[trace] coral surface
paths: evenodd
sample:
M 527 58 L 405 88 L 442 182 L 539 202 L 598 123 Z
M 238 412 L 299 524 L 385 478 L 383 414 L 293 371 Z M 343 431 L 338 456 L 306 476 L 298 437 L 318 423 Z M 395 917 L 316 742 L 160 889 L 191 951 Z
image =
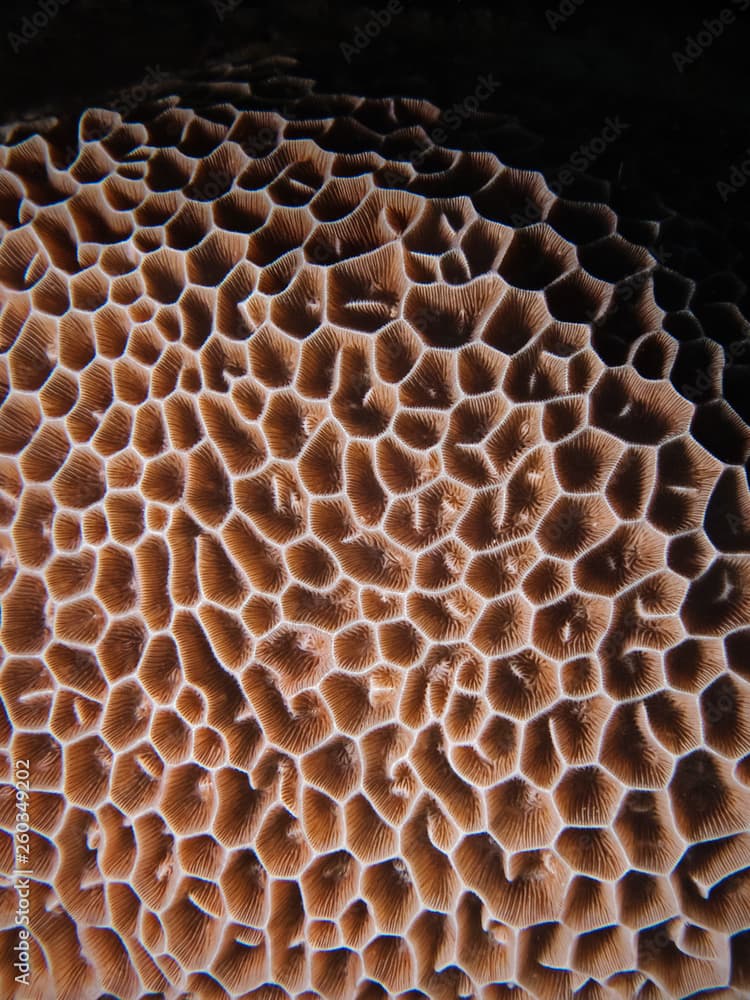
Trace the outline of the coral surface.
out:
M 237 108 L 221 96 L 198 111 L 171 97 L 125 120 L 105 109 L 86 112 L 72 159 L 43 131 L 0 146 L 0 455 L 2 716 L 0 993 L 46 1000 L 169 998 L 479 998 L 495 1000 L 746 996 L 750 986 L 750 688 L 750 502 L 744 469 L 750 432 L 721 395 L 722 349 L 715 341 L 667 332 L 666 311 L 689 322 L 691 283 L 672 274 L 667 307 L 650 252 L 620 234 L 616 214 L 603 205 L 555 198 L 539 174 L 508 168 L 489 153 L 450 151 L 425 140 L 439 111 L 422 101 L 338 99 L 334 114 L 304 97 L 293 115 Z M 23 993 L 13 978 L 16 789 L 13 768 L 20 759 L 30 769 L 30 988 Z M 712 359 L 713 394 L 686 391 L 680 367 L 687 345 Z M 541 221 L 518 228 L 512 217 L 532 202 Z

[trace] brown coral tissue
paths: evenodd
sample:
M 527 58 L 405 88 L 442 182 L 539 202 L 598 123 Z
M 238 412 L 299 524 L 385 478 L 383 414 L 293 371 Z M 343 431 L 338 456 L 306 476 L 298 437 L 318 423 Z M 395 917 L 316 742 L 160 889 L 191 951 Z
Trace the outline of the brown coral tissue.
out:
M 750 506 L 746 473 L 750 430 L 723 398 L 695 402 L 674 370 L 685 343 L 668 332 L 662 285 L 685 291 L 684 329 L 693 286 L 623 235 L 609 207 L 552 194 L 540 173 L 507 167 L 490 153 L 436 149 L 422 163 L 403 159 L 440 112 L 426 101 L 300 95 L 294 115 L 255 107 L 234 77 L 192 102 L 167 92 L 125 116 L 103 109 L 84 112 L 72 148 L 52 122 L 6 128 L 0 151 L 0 872 L 0 996 L 9 1000 L 296 1000 L 741 998 L 750 995 Z M 513 208 L 531 198 L 541 207 L 537 221 L 513 225 Z

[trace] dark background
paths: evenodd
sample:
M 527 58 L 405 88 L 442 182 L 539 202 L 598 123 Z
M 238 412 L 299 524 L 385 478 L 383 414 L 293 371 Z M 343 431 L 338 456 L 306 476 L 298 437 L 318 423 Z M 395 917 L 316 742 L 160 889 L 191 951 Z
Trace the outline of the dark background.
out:
M 592 175 L 618 180 L 613 201 L 617 209 L 634 201 L 646 214 L 652 192 L 681 214 L 710 224 L 714 233 L 712 251 L 718 263 L 746 276 L 750 182 L 723 201 L 716 183 L 728 180 L 732 166 L 750 158 L 750 76 L 746 68 L 750 13 L 733 0 L 707 5 L 704 14 L 663 10 L 658 5 L 604 4 L 599 0 L 567 1 L 570 14 L 552 30 L 546 11 L 557 11 L 564 0 L 541 3 L 501 2 L 494 6 L 461 0 L 433 6 L 402 0 L 403 12 L 348 63 L 341 49 L 386 1 L 374 0 L 371 8 L 314 1 L 252 6 L 244 0 L 189 0 L 147 3 L 130 0 L 7 0 L 0 16 L 0 123 L 45 110 L 77 111 L 143 79 L 151 65 L 177 74 L 239 55 L 252 60 L 267 55 L 291 55 L 300 60 L 300 72 L 317 80 L 319 91 L 373 95 L 394 94 L 426 97 L 445 107 L 472 94 L 481 75 L 490 73 L 502 84 L 482 109 L 516 117 L 535 138 L 509 144 L 502 135 L 462 136 L 459 141 L 493 148 L 506 162 L 545 170 L 548 176 L 576 150 L 601 132 L 607 116 L 618 117 L 630 126 L 591 167 Z M 733 10 L 735 18 L 693 63 L 679 71 L 673 59 L 703 27 L 702 17 L 717 19 L 722 9 Z M 14 55 L 9 32 L 20 32 L 24 18 L 53 9 L 48 24 Z

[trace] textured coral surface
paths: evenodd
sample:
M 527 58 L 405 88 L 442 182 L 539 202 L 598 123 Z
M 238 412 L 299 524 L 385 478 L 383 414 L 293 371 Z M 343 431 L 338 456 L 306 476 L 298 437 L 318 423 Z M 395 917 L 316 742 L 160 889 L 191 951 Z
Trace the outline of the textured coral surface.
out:
M 750 765 L 750 503 L 744 469 L 750 434 L 721 396 L 687 392 L 675 374 L 689 337 L 665 332 L 650 253 L 617 233 L 617 216 L 603 205 L 556 199 L 538 174 L 506 168 L 491 155 L 430 148 L 413 167 L 405 159 L 438 113 L 428 103 L 342 100 L 338 116 L 291 118 L 219 104 L 199 114 L 170 100 L 130 124 L 108 111 L 87 112 L 71 164 L 41 134 L 0 148 L 0 372 L 2 730 L 0 991 L 3 997 L 330 998 L 579 998 L 743 997 L 750 988 Z M 13 983 L 15 760 L 30 761 L 32 988 Z M 725 360 L 717 342 L 697 338 L 716 386 Z M 669 294 L 689 322 L 689 284 L 675 276 Z M 531 201 L 544 221 L 515 229 L 510 218 Z M 626 345 L 625 364 L 606 363 L 613 344 Z

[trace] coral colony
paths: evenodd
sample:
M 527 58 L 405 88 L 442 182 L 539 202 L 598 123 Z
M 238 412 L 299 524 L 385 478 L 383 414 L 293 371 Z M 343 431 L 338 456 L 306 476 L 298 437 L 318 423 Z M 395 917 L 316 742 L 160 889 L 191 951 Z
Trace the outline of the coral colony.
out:
M 493 155 L 432 146 L 414 162 L 402 155 L 434 131 L 440 112 L 426 101 L 337 98 L 331 115 L 322 97 L 302 96 L 293 116 L 238 108 L 236 83 L 202 105 L 156 96 L 142 109 L 86 111 L 70 159 L 53 127 L 8 134 L 0 153 L 2 640 L 2 997 L 66 1000 L 167 998 L 527 1000 L 748 996 L 750 674 L 750 502 L 743 470 L 750 433 L 727 403 L 674 380 L 678 340 L 663 328 L 652 254 L 622 236 L 610 208 L 555 195 L 539 173 L 507 168 Z M 692 283 L 672 273 L 670 296 L 688 311 Z M 536 219 L 516 227 L 510 220 L 532 204 Z

